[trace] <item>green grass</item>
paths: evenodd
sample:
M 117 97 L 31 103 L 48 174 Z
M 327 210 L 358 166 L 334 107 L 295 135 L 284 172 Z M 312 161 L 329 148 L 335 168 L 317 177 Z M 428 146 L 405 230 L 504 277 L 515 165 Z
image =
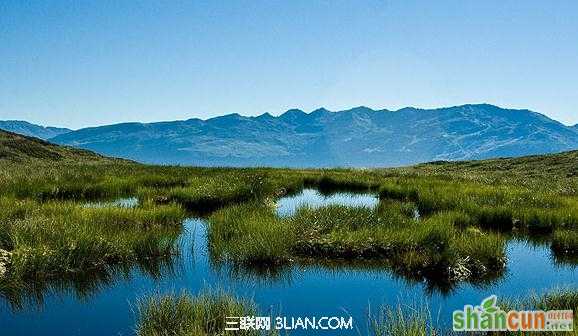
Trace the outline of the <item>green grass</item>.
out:
M 527 297 L 507 298 L 498 303 L 501 309 L 506 311 L 513 310 L 523 311 L 534 310 L 540 310 L 544 311 L 555 310 L 573 310 L 575 314 L 578 310 L 578 290 L 572 289 L 556 289 L 541 295 L 534 294 Z M 578 331 L 578 321 L 574 314 L 574 332 L 535 332 L 531 335 L 551 335 L 555 336 L 570 335 L 575 335 Z M 504 332 L 500 335 L 525 335 L 521 332 Z M 498 333 L 487 333 L 490 335 L 495 335 Z
M 173 294 L 152 296 L 139 301 L 137 307 L 137 322 L 136 331 L 139 336 L 220 335 L 226 335 L 225 328 L 226 316 L 263 316 L 252 301 L 238 298 L 221 291 L 204 291 L 195 296 L 185 292 L 178 295 Z M 423 305 L 398 304 L 394 306 L 386 305 L 379 307 L 376 313 L 369 312 L 367 323 L 368 328 L 367 335 L 372 336 L 436 336 L 453 334 L 449 331 L 438 327 L 440 322 L 433 318 L 431 312 Z M 504 310 L 514 309 L 519 310 L 578 310 L 578 291 L 572 290 L 555 290 L 540 296 L 533 295 L 525 298 L 510 299 L 502 300 L 498 305 Z M 263 335 L 263 332 L 253 330 L 236 334 L 249 335 Z M 541 333 L 545 335 L 558 335 L 554 333 Z M 267 334 L 277 334 L 274 329 Z M 563 336 L 570 333 L 558 333 Z M 354 321 L 358 324 L 363 321 Z
M 136 331 L 138 336 L 174 336 L 205 335 L 209 336 L 218 335 L 278 335 L 279 331 L 274 329 L 273 320 L 271 325 L 273 330 L 265 331 L 250 330 L 233 332 L 225 332 L 225 325 L 226 317 L 233 316 L 237 317 L 248 316 L 263 316 L 252 301 L 238 298 L 221 291 L 204 291 L 195 296 L 193 296 L 186 292 L 179 294 L 156 295 L 140 300 L 137 305 L 137 322 Z M 380 307 L 378 315 L 368 317 L 368 335 L 375 336 L 427 336 L 442 335 L 440 331 L 433 326 L 432 320 L 427 310 L 414 308 L 400 305 L 394 308 L 387 306 Z
M 247 203 L 233 206 L 217 211 L 209 217 L 209 234 L 208 239 L 209 247 L 213 257 L 217 259 L 229 260 L 246 265 L 261 264 L 277 265 L 288 261 L 291 255 L 290 247 L 293 240 L 292 235 L 293 231 L 289 223 L 279 219 L 268 206 L 257 203 Z
M 0 160 L 4 160 L 12 162 L 49 161 L 54 161 L 63 162 L 76 160 L 86 162 L 114 162 L 116 159 L 110 159 L 91 152 L 66 146 L 58 146 L 39 139 L 18 134 L 2 130 L 0 130 Z
M 558 230 L 554 232 L 552 244 L 552 248 L 558 255 L 574 256 L 578 256 L 578 232 L 573 230 Z
M 100 270 L 116 263 L 129 263 L 157 257 L 164 257 L 178 253 L 176 243 L 181 230 L 180 224 L 184 217 L 184 211 L 175 206 L 156 206 L 144 208 L 116 208 L 112 207 L 88 208 L 72 202 L 51 202 L 41 203 L 31 200 L 17 201 L 11 198 L 0 198 L 0 206 L 7 210 L 0 215 L 0 248 L 11 253 L 6 274 L 0 281 L 0 288 L 13 286 L 17 284 L 65 276 L 72 273 L 84 273 Z
M 53 225 L 70 236 L 73 227 L 81 233 L 89 222 L 98 227 L 90 230 L 108 231 L 113 227 L 124 227 L 125 246 L 146 245 L 127 232 L 144 230 L 165 223 L 172 227 L 170 217 L 183 210 L 210 215 L 210 239 L 213 255 L 245 264 L 283 264 L 296 257 L 349 259 L 362 258 L 386 258 L 394 269 L 409 276 L 446 276 L 460 279 L 498 272 L 503 263 L 505 235 L 546 235 L 557 255 L 563 255 L 565 259 L 576 255 L 578 244 L 574 238 L 578 213 L 578 202 L 575 196 L 555 189 L 545 190 L 541 184 L 552 183 L 542 179 L 535 190 L 521 185 L 495 184 L 493 180 L 484 181 L 482 172 L 477 176 L 445 175 L 438 173 L 443 166 L 437 165 L 435 174 L 416 168 L 401 170 L 315 170 L 199 168 L 143 166 L 127 162 L 104 161 L 54 164 L 36 161 L 25 165 L 7 161 L 0 164 L 0 190 L 5 203 L 4 208 L 14 209 L 18 222 L 4 225 L 17 228 L 32 227 L 41 235 L 49 235 L 38 228 Z M 378 209 L 359 209 L 343 207 L 329 207 L 325 209 L 302 209 L 290 219 L 278 219 L 269 205 L 278 197 L 297 191 L 304 186 L 320 187 L 327 193 L 343 189 L 360 191 L 379 190 L 381 200 Z M 57 204 L 67 207 L 76 202 L 134 196 L 138 196 L 141 207 L 136 209 L 108 210 L 74 210 L 84 218 L 75 225 L 61 216 L 53 216 L 41 224 L 40 217 L 18 204 L 30 204 L 44 213 Z M 129 260 L 127 250 L 149 251 L 156 256 L 154 248 L 115 248 L 114 253 L 106 251 L 105 247 L 116 246 L 116 230 L 109 234 L 97 232 L 92 237 L 106 236 L 107 244 L 97 241 L 84 244 L 86 251 L 104 251 L 107 260 Z M 0 231 L 0 243 L 10 252 L 12 248 L 8 229 Z M 421 214 L 419 222 L 413 218 L 415 209 Z M 164 233 L 157 230 L 149 235 L 159 237 Z M 559 177 L 571 184 L 574 177 Z M 37 267 L 37 263 L 26 261 L 26 265 Z M 38 240 L 30 240 L 27 246 L 33 246 Z M 71 269 L 82 262 L 73 261 Z M 29 252 L 36 257 L 42 252 Z M 94 263 L 92 256 L 85 264 Z M 31 251 L 43 251 L 35 246 Z M 13 266 L 21 273 L 23 268 Z M 62 272 L 61 267 L 52 273 Z
M 205 291 L 196 296 L 185 293 L 178 295 L 171 294 L 167 295 L 149 297 L 138 302 L 136 334 L 140 336 L 168 336 L 237 335 L 272 335 L 274 331 L 266 332 L 251 330 L 246 330 L 233 332 L 225 330 L 226 317 L 259 316 L 255 304 L 247 300 L 236 298 L 223 292 L 217 292 Z
M 344 260 L 361 260 L 372 259 L 381 260 L 385 266 L 393 268 L 397 272 L 414 278 L 424 277 L 432 281 L 441 279 L 449 281 L 474 280 L 502 272 L 505 264 L 505 240 L 500 234 L 461 227 L 465 214 L 450 212 L 443 212 L 420 221 L 414 219 L 411 205 L 388 201 L 382 202 L 378 208 L 354 207 L 334 205 L 320 208 L 302 207 L 291 217 L 282 218 L 277 216 L 271 207 L 258 203 L 247 203 L 218 210 L 209 219 L 209 246 L 214 259 L 228 261 L 244 265 L 279 265 L 298 259 L 321 260 L 327 259 Z
M 445 335 L 442 331 L 437 329 L 429 311 L 422 306 L 418 309 L 411 306 L 398 304 L 396 307 L 386 306 L 382 306 L 377 316 L 370 316 L 369 321 L 370 330 L 369 335 L 374 336 L 436 336 Z
M 574 290 L 560 289 L 552 291 L 540 296 L 538 295 L 533 295 L 528 298 L 520 300 L 514 303 L 515 307 L 520 310 L 521 309 L 554 310 L 566 310 L 571 309 L 578 312 L 578 291 Z

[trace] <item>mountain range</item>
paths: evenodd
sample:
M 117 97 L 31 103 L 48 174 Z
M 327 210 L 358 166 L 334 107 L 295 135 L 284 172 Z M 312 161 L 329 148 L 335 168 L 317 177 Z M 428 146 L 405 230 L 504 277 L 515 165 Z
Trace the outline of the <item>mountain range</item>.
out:
M 11 132 L 23 135 L 30 136 L 46 140 L 65 133 L 71 132 L 72 130 L 66 128 L 48 127 L 41 126 L 24 121 L 14 120 L 6 120 L 4 121 L 0 120 L 0 129 Z
M 431 161 L 448 160 L 467 160 L 552 153 L 578 149 L 578 126 L 566 126 L 541 114 L 527 110 L 506 109 L 486 104 L 476 104 L 434 109 L 404 108 L 396 111 L 376 110 L 365 107 L 358 107 L 343 111 L 332 112 L 322 108 L 308 113 L 294 108 L 276 117 L 266 113 L 256 117 L 248 117 L 232 114 L 204 120 L 198 119 L 150 123 L 125 123 L 72 130 L 37 126 L 21 122 L 0 122 L 0 128 L 45 139 L 51 142 L 90 150 L 106 155 L 125 158 L 147 163 L 210 166 L 367 167 L 399 166 Z

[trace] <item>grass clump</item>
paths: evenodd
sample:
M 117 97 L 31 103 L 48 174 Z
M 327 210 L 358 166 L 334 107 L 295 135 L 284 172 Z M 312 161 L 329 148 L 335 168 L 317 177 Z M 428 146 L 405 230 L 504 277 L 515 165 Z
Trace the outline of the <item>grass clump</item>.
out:
M 578 255 L 578 232 L 571 230 L 558 230 L 554 232 L 552 240 L 552 249 L 556 254 L 561 255 L 567 255 L 574 256 Z
M 167 201 L 175 202 L 182 205 L 188 210 L 203 213 L 208 213 L 220 207 L 230 204 L 243 202 L 263 198 L 265 194 L 270 193 L 270 186 L 266 184 L 264 176 L 260 174 L 248 174 L 235 174 L 228 176 L 201 177 L 192 179 L 187 187 L 173 188 L 169 190 L 166 196 L 160 196 Z
M 105 268 L 112 264 L 140 261 L 173 255 L 177 252 L 175 244 L 181 229 L 180 224 L 184 217 L 184 212 L 176 206 L 159 206 L 148 208 L 87 208 L 71 202 L 60 202 L 38 203 L 31 201 L 25 201 L 3 215 L 2 230 L 0 237 L 0 248 L 10 252 L 11 256 L 9 266 L 0 286 L 8 282 L 17 283 L 42 280 L 66 275 L 71 273 L 88 272 Z
M 307 187 L 313 187 L 319 190 L 320 193 L 325 195 L 334 193 L 339 191 L 358 192 L 365 192 L 375 190 L 379 188 L 379 182 L 370 176 L 361 174 L 360 176 L 355 170 L 340 170 L 329 173 L 323 173 L 319 176 L 313 177 L 306 177 L 303 184 Z M 356 178 L 352 179 L 352 175 L 357 175 Z
M 434 322 L 429 311 L 425 308 L 415 308 L 405 305 L 398 305 L 395 307 L 385 306 L 381 307 L 377 316 L 370 316 L 369 321 L 370 330 L 369 335 L 374 336 L 437 336 L 445 334 L 442 331 L 435 327 Z
M 533 295 L 526 299 L 518 302 L 518 307 L 526 309 L 530 308 L 540 310 L 571 310 L 578 311 L 578 291 L 567 289 L 559 289 L 547 293 L 543 295 Z
M 210 249 L 216 260 L 223 259 L 246 265 L 277 265 L 293 260 L 379 260 L 401 274 L 436 281 L 440 279 L 447 281 L 469 280 L 500 272 L 505 264 L 505 240 L 499 234 L 464 228 L 470 217 L 458 212 L 445 212 L 420 221 L 413 216 L 412 206 L 388 201 L 375 208 L 334 205 L 317 208 L 301 206 L 293 216 L 281 218 L 269 207 L 260 203 L 249 203 L 228 207 L 215 212 L 209 219 L 209 239 Z
M 398 304 L 396 307 L 388 306 L 381 306 L 377 316 L 370 316 L 369 321 L 370 330 L 368 335 L 377 336 L 429 336 L 448 335 L 453 334 L 451 330 L 447 330 L 437 327 L 438 322 L 433 319 L 427 308 L 422 305 L 418 308 L 411 306 Z M 523 298 L 501 300 L 498 305 L 503 311 L 516 310 L 521 311 L 540 310 L 544 311 L 555 310 L 578 310 L 578 291 L 574 290 L 561 290 L 548 292 L 542 295 L 533 295 Z M 485 335 L 525 335 L 528 333 L 520 332 L 480 332 L 474 334 Z M 576 333 L 560 332 L 533 332 L 532 335 L 567 335 Z M 575 320 L 574 326 L 574 330 L 578 330 L 578 321 Z
M 229 207 L 216 212 L 208 218 L 209 224 L 209 235 L 208 240 L 210 249 L 217 258 L 228 260 L 244 264 L 281 264 L 289 260 L 291 255 L 290 251 L 294 232 L 287 222 L 280 219 L 265 205 L 257 203 L 246 203 Z
M 506 298 L 499 303 L 500 308 L 505 311 L 514 310 L 522 311 L 539 310 L 543 311 L 556 310 L 573 310 L 574 312 L 578 311 L 578 290 L 572 289 L 556 289 L 541 295 L 533 294 L 528 297 L 520 298 Z M 574 321 L 574 333 L 564 332 L 533 332 L 532 335 L 549 335 L 560 336 L 564 335 L 575 334 L 578 329 L 578 322 L 575 316 Z M 488 335 L 524 335 L 524 332 L 489 332 Z
M 138 303 L 136 334 L 140 336 L 196 336 L 229 335 L 265 335 L 265 332 L 255 330 L 225 331 L 227 317 L 257 316 L 255 304 L 250 301 L 236 298 L 223 292 L 214 292 L 206 291 L 194 297 L 186 292 L 179 295 L 171 294 L 153 297 L 143 300 Z

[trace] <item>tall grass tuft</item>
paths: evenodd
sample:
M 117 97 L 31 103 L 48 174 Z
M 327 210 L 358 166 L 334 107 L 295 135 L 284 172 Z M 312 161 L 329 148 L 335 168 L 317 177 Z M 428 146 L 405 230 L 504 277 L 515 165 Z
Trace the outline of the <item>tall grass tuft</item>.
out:
M 294 232 L 288 223 L 278 218 L 268 206 L 257 203 L 246 203 L 225 208 L 216 212 L 208 218 L 209 226 L 209 246 L 214 255 L 233 262 L 245 264 L 267 264 L 272 265 L 285 263 L 290 257 L 290 249 L 294 239 Z
M 552 248 L 555 253 L 560 255 L 578 256 L 578 232 L 573 230 L 558 230 L 554 232 L 552 240 Z
M 170 294 L 161 296 L 149 297 L 138 302 L 137 321 L 136 333 L 140 336 L 155 336 L 226 335 L 265 335 L 265 332 L 253 330 L 233 331 L 225 331 L 227 317 L 257 316 L 256 309 L 254 302 L 236 298 L 223 292 L 215 292 L 205 291 L 196 296 L 184 292 L 179 295 Z
M 369 320 L 371 336 L 438 336 L 443 335 L 442 331 L 437 329 L 429 311 L 425 307 L 415 308 L 404 305 L 398 305 L 395 307 L 385 306 L 381 307 L 380 311 L 377 316 L 372 316 Z

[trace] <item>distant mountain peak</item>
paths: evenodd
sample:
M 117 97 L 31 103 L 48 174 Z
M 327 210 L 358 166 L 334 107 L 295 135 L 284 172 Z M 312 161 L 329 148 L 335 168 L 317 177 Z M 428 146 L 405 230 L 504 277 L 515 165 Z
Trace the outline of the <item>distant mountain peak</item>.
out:
M 332 112 L 327 109 L 323 107 L 316 109 L 311 112 L 310 114 L 321 114 L 330 113 Z
M 289 109 L 280 116 L 287 115 L 301 115 L 306 114 L 303 110 L 297 109 Z
M 376 112 L 376 111 L 368 107 L 364 106 L 358 106 L 353 108 L 352 108 L 346 111 L 347 112 L 352 112 L 356 113 L 363 112 Z
M 297 121 L 302 120 L 308 117 L 308 114 L 303 111 L 299 109 L 290 109 L 278 117 L 282 120 L 290 120 Z
M 262 119 L 267 119 L 276 118 L 268 112 L 265 112 L 255 118 Z
M 243 117 L 238 113 L 230 113 L 225 115 L 219 116 L 210 119 L 237 119 L 241 117 Z

